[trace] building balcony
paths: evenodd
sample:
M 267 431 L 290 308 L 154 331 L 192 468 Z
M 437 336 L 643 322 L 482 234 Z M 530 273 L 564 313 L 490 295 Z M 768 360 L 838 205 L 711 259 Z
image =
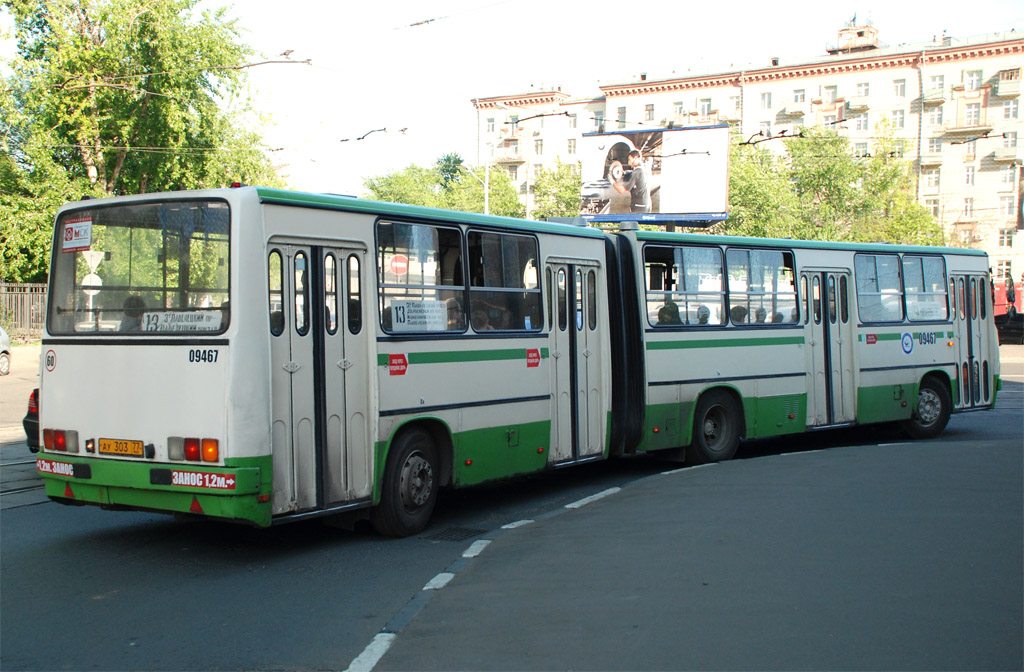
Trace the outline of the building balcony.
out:
M 738 122 L 742 120 L 742 116 L 739 109 L 734 109 L 732 110 L 725 110 L 718 113 L 718 117 L 720 121 L 731 123 L 734 122 Z
M 867 111 L 869 108 L 869 98 L 866 96 L 855 96 L 846 99 L 846 109 L 852 114 L 860 114 Z
M 999 147 L 995 149 L 992 157 L 994 161 L 1002 163 L 1017 163 L 1021 162 L 1019 147 Z
M 919 162 L 922 167 L 932 167 L 941 165 L 943 161 L 942 154 L 938 152 L 931 153 L 922 153 L 919 159 Z
M 922 98 L 922 103 L 926 106 L 931 106 L 940 105 L 945 101 L 943 88 L 933 88 L 935 89 L 924 90 Z
M 521 150 L 505 149 L 500 149 L 495 152 L 493 159 L 494 163 L 507 164 L 522 164 L 525 160 Z
M 786 105 L 778 114 L 777 116 L 791 119 L 804 118 L 809 116 L 809 106 L 805 103 L 792 103 Z
M 995 95 L 1001 97 L 1016 97 L 1020 95 L 1021 83 L 1021 79 L 1005 80 L 1000 79 L 996 86 Z
M 993 130 L 993 126 L 989 124 L 968 125 L 966 122 L 958 121 L 944 129 L 945 134 L 950 135 L 959 135 L 970 134 L 979 136 L 983 136 L 989 133 Z

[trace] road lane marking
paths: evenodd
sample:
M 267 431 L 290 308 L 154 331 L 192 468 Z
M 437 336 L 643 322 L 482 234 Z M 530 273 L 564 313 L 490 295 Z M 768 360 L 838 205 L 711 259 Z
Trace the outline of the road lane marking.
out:
M 377 634 L 368 646 L 364 649 L 362 653 L 353 660 L 345 672 L 371 672 L 375 666 L 389 649 L 397 636 L 395 633 L 386 633 L 382 632 Z
M 577 509 L 591 503 L 621 491 L 621 487 L 613 487 L 596 494 L 566 505 L 564 508 L 569 509 Z

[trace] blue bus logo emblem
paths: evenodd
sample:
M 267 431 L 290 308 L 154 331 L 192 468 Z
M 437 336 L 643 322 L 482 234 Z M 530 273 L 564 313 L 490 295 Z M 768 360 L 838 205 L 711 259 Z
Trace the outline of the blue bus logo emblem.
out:
M 901 339 L 902 349 L 905 354 L 911 354 L 914 344 L 912 335 L 909 333 L 903 333 Z

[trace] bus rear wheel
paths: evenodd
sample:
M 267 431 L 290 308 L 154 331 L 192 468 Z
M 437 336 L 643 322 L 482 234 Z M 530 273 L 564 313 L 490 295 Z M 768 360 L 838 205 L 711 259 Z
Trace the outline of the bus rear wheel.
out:
M 381 501 L 371 512 L 371 522 L 380 534 L 393 537 L 403 537 L 418 533 L 426 527 L 437 499 L 439 485 L 437 463 L 437 452 L 432 439 L 428 433 L 420 429 L 414 429 L 402 434 L 393 444 L 387 462 L 381 489 Z
M 739 444 L 741 432 L 741 426 L 738 406 L 732 396 L 721 390 L 713 390 L 700 397 L 695 410 L 692 441 L 687 451 L 687 464 L 703 464 L 731 459 L 735 454 Z
M 933 377 L 928 377 L 923 380 L 919 388 L 918 398 L 910 418 L 902 423 L 903 430 L 911 437 L 915 439 L 926 439 L 935 437 L 943 431 L 949 420 L 951 411 L 951 395 L 948 387 Z

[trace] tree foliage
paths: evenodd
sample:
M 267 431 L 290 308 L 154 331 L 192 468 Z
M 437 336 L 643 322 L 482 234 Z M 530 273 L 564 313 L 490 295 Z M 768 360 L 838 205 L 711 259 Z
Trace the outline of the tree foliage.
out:
M 900 145 L 892 136 L 887 122 L 876 126 L 877 139 L 868 156 L 858 157 L 851 150 L 848 139 L 830 130 L 805 129 L 801 136 L 785 139 L 786 156 L 778 156 L 760 146 L 744 144 L 734 139 L 730 164 L 730 214 L 728 220 L 714 227 L 714 232 L 741 235 L 819 240 L 901 243 L 935 245 L 943 243 L 941 227 L 915 199 L 910 163 L 903 159 Z
M 582 180 L 578 164 L 563 164 L 559 159 L 553 169 L 542 169 L 536 177 L 534 187 L 534 216 L 538 218 L 561 217 L 576 217 L 580 216 Z
M 488 183 L 488 202 L 490 214 L 514 217 L 524 217 L 525 209 L 518 199 L 515 189 L 507 172 L 501 169 L 478 167 L 466 167 L 458 154 L 450 153 L 438 159 L 431 168 L 412 165 L 402 170 L 364 179 L 364 185 L 368 192 L 367 197 L 377 200 L 470 212 L 484 213 L 484 184 Z
M 104 196 L 220 186 L 236 181 L 282 186 L 282 181 L 262 151 L 259 135 L 244 128 L 248 102 L 240 96 L 252 50 L 241 42 L 235 24 L 225 19 L 225 10 L 194 16 L 197 0 L 3 0 L 14 20 L 18 54 L 9 65 L 12 72 L 0 89 L 0 231 L 0 276 L 13 280 L 39 279 L 46 274 L 46 253 L 54 211 L 60 203 L 86 195 Z

